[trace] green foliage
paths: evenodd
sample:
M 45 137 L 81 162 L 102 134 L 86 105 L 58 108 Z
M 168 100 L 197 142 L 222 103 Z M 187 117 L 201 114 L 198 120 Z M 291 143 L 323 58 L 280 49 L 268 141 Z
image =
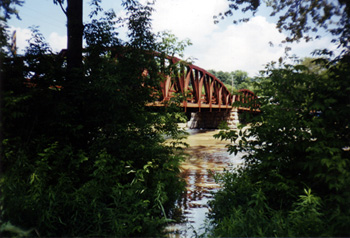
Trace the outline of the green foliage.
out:
M 230 91 L 236 91 L 240 89 L 245 89 L 254 90 L 254 84 L 256 79 L 252 78 L 249 77 L 247 72 L 240 70 L 236 70 L 232 72 L 225 72 L 221 71 L 209 70 L 209 72 L 213 74 L 215 76 L 222 81 L 229 90 Z M 233 86 L 232 88 L 232 84 L 233 82 Z
M 315 58 L 306 57 L 301 60 L 300 64 L 305 66 L 307 71 L 310 72 L 314 74 L 322 74 L 327 68 L 327 66 L 322 64 L 326 62 L 323 62 Z
M 230 84 L 231 85 L 232 76 L 231 73 L 227 72 L 219 71 L 212 70 L 208 70 L 208 72 L 212 74 L 222 81 L 223 82 L 227 84 Z
M 216 224 L 215 228 L 210 235 L 214 237 L 284 237 L 319 236 L 324 236 L 328 235 L 327 231 L 324 226 L 324 216 L 321 212 L 320 198 L 313 195 L 310 189 L 305 191 L 305 195 L 300 195 L 298 200 L 294 202 L 290 211 L 281 209 L 277 210 L 270 207 L 266 196 L 259 184 L 253 184 L 249 179 L 238 176 L 238 173 L 227 173 L 223 175 L 216 175 L 217 182 L 222 182 L 226 187 L 215 195 L 215 200 L 211 205 L 214 210 L 220 212 L 212 214 L 216 220 Z
M 16 5 L 21 6 L 25 2 L 22 0 L 5 0 L 0 2 L 0 10 L 1 14 L 0 17 L 0 21 L 6 21 L 11 18 L 12 15 L 15 15 L 18 19 L 19 17 L 18 12 L 16 8 Z
M 67 80 L 65 58 L 50 54 L 50 49 L 38 32 L 34 29 L 34 38 L 24 58 L 8 58 L 4 65 L 4 78 L 2 132 L 3 136 L 1 153 L 3 174 L 1 176 L 1 223 L 8 224 L 1 227 L 3 235 L 31 231 L 30 235 L 49 236 L 160 236 L 164 226 L 169 220 L 175 202 L 180 196 L 184 188 L 184 182 L 179 176 L 179 163 L 183 159 L 177 143 L 164 144 L 165 135 L 173 137 L 175 141 L 181 134 L 177 127 L 180 114 L 169 109 L 156 111 L 144 105 L 153 100 L 151 91 L 160 81 L 157 59 L 142 49 L 150 50 L 155 46 L 154 37 L 150 32 L 148 17 L 149 7 L 142 7 L 133 1 L 127 1 L 126 7 L 130 14 L 130 41 L 125 44 L 129 47 L 123 48 L 113 29 L 114 13 L 109 11 L 101 20 L 94 20 L 86 26 L 85 37 L 88 46 L 84 55 L 83 74 L 75 74 Z M 141 76 L 144 69 L 149 69 L 149 76 Z
M 223 184 L 223 189 L 215 195 L 215 200 L 211 203 L 213 221 L 217 226 L 217 235 L 234 236 L 346 236 L 350 234 L 349 225 L 350 210 L 348 202 L 350 198 L 349 188 L 350 154 L 349 148 L 350 130 L 350 102 L 349 98 L 350 88 L 349 56 L 344 56 L 341 60 L 334 62 L 329 62 L 323 59 L 316 60 L 327 67 L 325 71 L 313 73 L 302 65 L 286 65 L 277 69 L 274 64 L 268 66 L 266 77 L 260 80 L 259 102 L 261 113 L 252 119 L 251 127 L 244 130 L 240 130 L 238 134 L 234 131 L 222 131 L 217 136 L 235 143 L 227 146 L 231 153 L 243 152 L 244 166 L 235 172 L 226 174 L 219 178 Z M 252 227 L 244 224 L 259 221 Z M 267 224 L 271 220 L 275 222 Z
M 181 40 L 183 41 L 178 41 L 178 39 L 175 35 L 170 32 L 166 31 L 163 32 L 159 33 L 159 37 L 161 38 L 161 41 L 158 45 L 158 51 L 163 53 L 164 55 L 171 56 L 175 56 L 175 53 L 178 53 L 180 58 L 184 58 L 183 52 L 187 46 L 193 45 L 189 39 Z
M 24 1 L 20 0 L 2 0 L 4 1 L 0 1 L 0 61 L 2 64 L 4 56 L 9 53 L 10 49 L 9 45 L 8 47 L 8 42 L 9 36 L 7 35 L 7 31 L 9 27 L 7 23 L 7 22 L 12 16 L 16 16 L 19 20 L 18 10 L 17 12 L 16 6 L 22 6 L 22 5 Z M 0 64 L 0 74 L 2 71 L 2 67 Z

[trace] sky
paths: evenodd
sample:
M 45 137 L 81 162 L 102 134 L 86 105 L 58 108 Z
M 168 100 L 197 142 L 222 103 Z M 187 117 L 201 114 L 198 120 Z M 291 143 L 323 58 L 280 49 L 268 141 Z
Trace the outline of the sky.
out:
M 228 0 L 157 0 L 154 6 L 155 10 L 152 17 L 153 32 L 169 31 L 181 40 L 189 39 L 193 44 L 185 49 L 184 59 L 190 58 L 194 60 L 194 64 L 204 69 L 229 72 L 237 70 L 247 71 L 250 77 L 258 76 L 259 70 L 263 70 L 266 64 L 272 61 L 276 61 L 284 55 L 284 45 L 280 46 L 281 41 L 286 37 L 286 33 L 280 33 L 276 28 L 276 18 L 270 17 L 268 9 L 262 8 L 249 22 L 236 25 L 231 21 L 242 16 L 239 12 L 237 17 L 230 17 L 214 25 L 213 16 L 228 10 Z M 16 30 L 18 52 L 23 54 L 23 49 L 28 45 L 27 41 L 31 36 L 30 26 L 37 26 L 53 50 L 58 52 L 67 46 L 66 27 L 66 18 L 60 7 L 53 4 L 53 0 L 25 0 L 23 7 L 17 7 L 21 21 L 14 17 L 8 22 L 11 31 Z M 311 53 L 316 49 L 324 48 L 335 49 L 336 45 L 331 43 L 331 36 L 324 32 L 321 39 L 310 42 L 293 43 L 290 54 L 294 54 L 301 58 L 306 57 L 312 57 Z M 105 10 L 112 9 L 116 12 L 117 16 L 125 16 L 125 12 L 121 4 L 121 0 L 102 0 L 102 6 Z M 84 0 L 84 22 L 88 22 L 88 15 L 91 9 L 89 1 Z M 125 37 L 126 29 L 119 29 L 121 37 Z M 274 43 L 272 48 L 269 42 Z

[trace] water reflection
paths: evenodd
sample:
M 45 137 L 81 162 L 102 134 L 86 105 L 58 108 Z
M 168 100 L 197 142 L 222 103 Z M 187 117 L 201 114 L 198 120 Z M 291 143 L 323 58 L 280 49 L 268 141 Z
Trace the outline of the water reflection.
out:
M 225 146 L 229 142 L 225 141 L 221 141 L 212 137 L 219 131 L 211 130 L 189 130 L 190 134 L 185 142 L 189 144 L 189 147 L 185 151 L 191 156 L 181 164 L 181 176 L 187 181 L 187 192 L 177 206 L 182 210 L 182 221 L 178 223 L 170 225 L 167 229 L 169 233 L 168 237 L 190 237 L 195 236 L 195 233 L 201 233 L 200 228 L 203 227 L 208 209 L 207 203 L 213 197 L 212 192 L 216 191 L 218 187 L 209 171 L 218 172 L 235 167 L 241 163 L 240 156 L 229 155 Z

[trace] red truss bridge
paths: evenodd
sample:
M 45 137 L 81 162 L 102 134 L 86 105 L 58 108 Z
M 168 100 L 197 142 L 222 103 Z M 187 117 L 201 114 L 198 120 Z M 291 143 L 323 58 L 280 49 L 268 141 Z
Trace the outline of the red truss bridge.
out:
M 148 104 L 148 106 L 163 106 L 177 95 L 182 95 L 183 100 L 180 104 L 185 110 L 190 109 L 193 111 L 201 112 L 201 109 L 205 109 L 205 111 L 221 111 L 223 108 L 227 111 L 231 110 L 259 112 L 256 102 L 257 97 L 253 92 L 247 89 L 240 89 L 237 94 L 231 94 L 224 84 L 215 76 L 202 68 L 181 60 L 179 58 L 167 56 L 162 58 L 159 53 L 154 53 L 155 56 L 160 58 L 162 62 L 162 73 L 164 80 L 160 83 L 160 87 L 157 94 L 161 94 L 156 101 Z M 59 53 L 59 57 L 65 57 L 66 53 L 65 49 Z M 34 84 L 28 78 L 27 86 L 33 87 Z M 233 104 L 236 102 L 241 102 L 240 106 L 235 107 Z M 119 57 L 117 53 L 115 57 Z M 146 69 L 143 73 L 147 73 Z M 62 86 L 54 86 L 58 88 Z
M 220 109 L 232 110 L 234 102 L 242 102 L 241 106 L 237 107 L 239 111 L 246 111 L 253 110 L 257 111 L 257 109 L 250 109 L 252 108 L 256 108 L 256 95 L 251 91 L 247 89 L 242 89 L 238 91 L 238 94 L 231 94 L 224 84 L 216 77 L 212 74 L 201 68 L 192 64 L 187 63 L 175 57 L 166 57 L 163 62 L 165 68 L 169 69 L 167 73 L 162 72 L 164 79 L 160 84 L 160 95 L 159 100 L 149 105 L 158 106 L 163 106 L 165 102 L 169 102 L 174 96 L 180 94 L 184 98 L 181 104 L 181 107 L 185 108 L 185 112 L 188 107 L 195 111 L 201 111 L 201 109 L 211 110 L 222 110 Z

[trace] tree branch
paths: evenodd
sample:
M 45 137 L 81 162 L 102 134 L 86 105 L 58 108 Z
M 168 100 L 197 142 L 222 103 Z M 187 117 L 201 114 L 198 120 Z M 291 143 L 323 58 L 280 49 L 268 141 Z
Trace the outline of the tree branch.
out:
M 67 12 L 64 8 L 63 5 L 64 0 L 54 0 L 54 4 L 57 4 L 57 2 L 60 6 L 65 15 L 67 16 Z

